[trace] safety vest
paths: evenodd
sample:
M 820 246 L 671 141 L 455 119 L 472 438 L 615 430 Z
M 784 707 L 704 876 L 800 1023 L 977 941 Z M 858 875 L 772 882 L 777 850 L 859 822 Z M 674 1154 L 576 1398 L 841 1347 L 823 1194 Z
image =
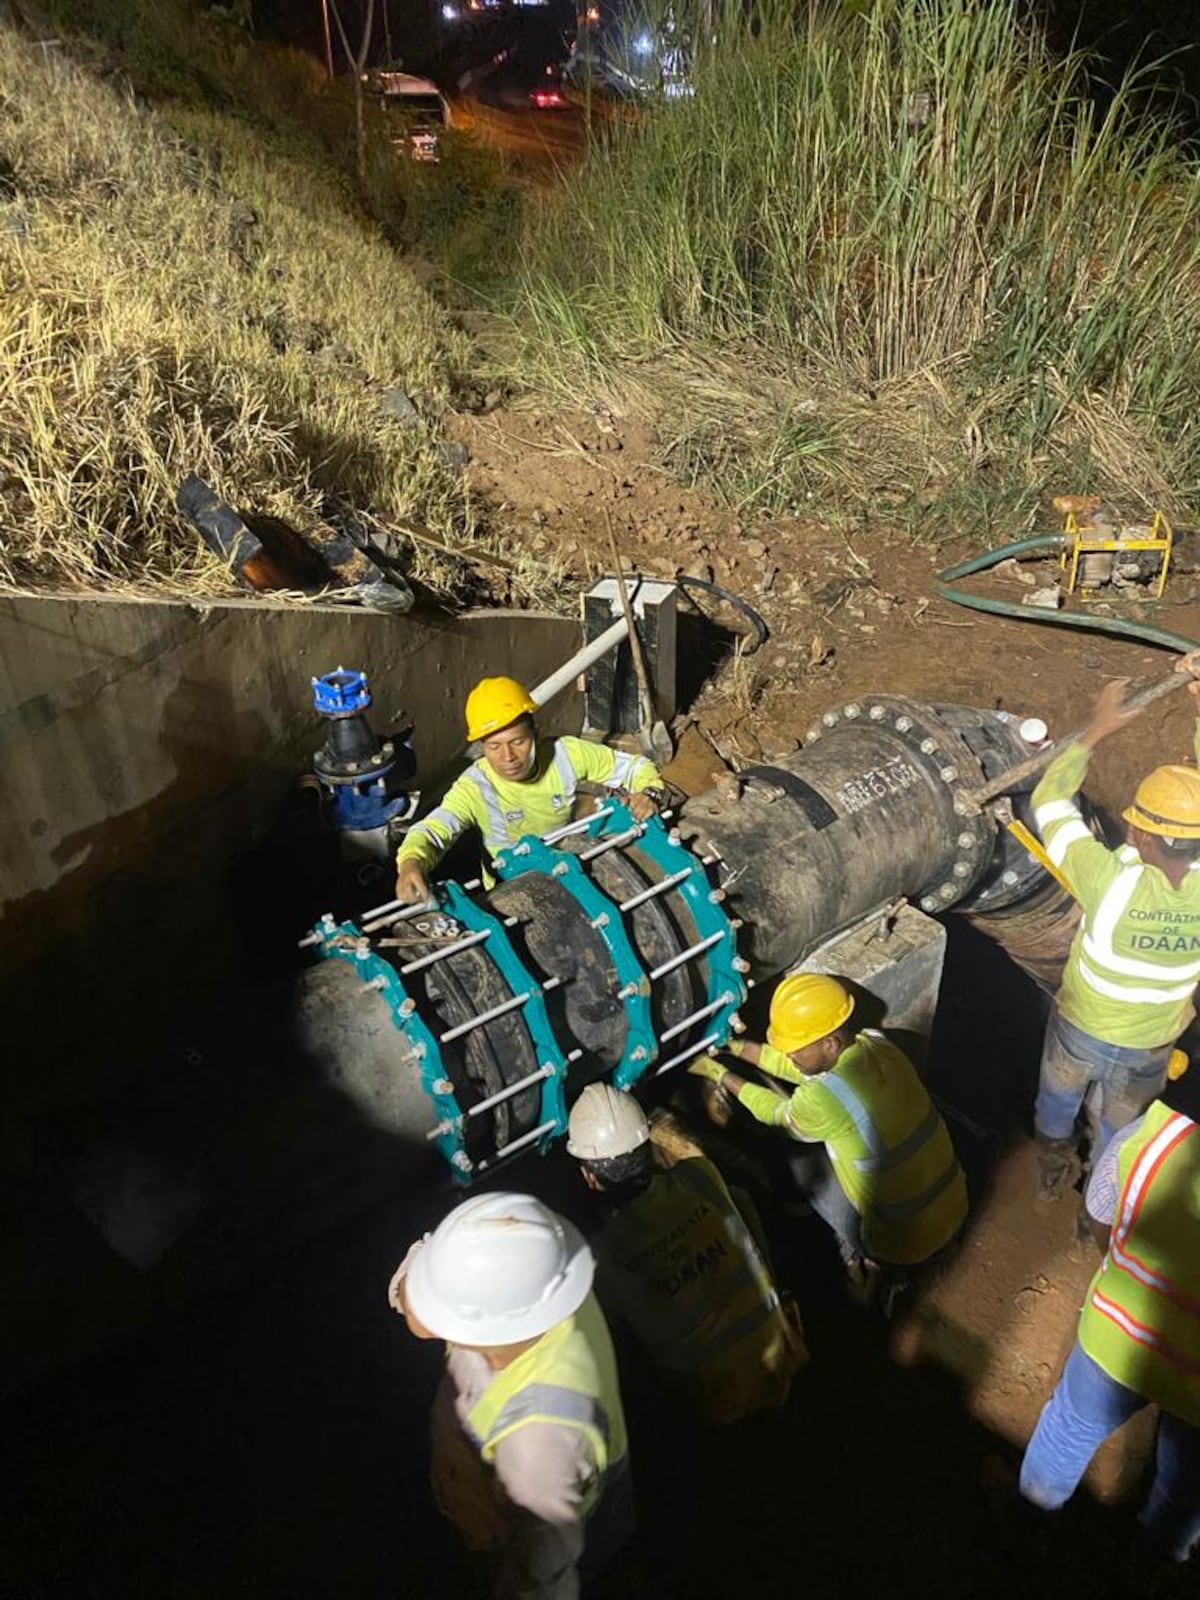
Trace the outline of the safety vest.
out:
M 598 1474 L 585 1496 L 582 1509 L 586 1516 L 597 1503 L 606 1477 L 622 1464 L 627 1454 L 627 1438 L 614 1353 L 608 1329 L 594 1295 L 590 1294 L 578 1311 L 552 1328 L 493 1378 L 465 1418 L 465 1428 L 484 1461 L 490 1464 L 502 1439 L 531 1422 L 552 1423 L 581 1431 L 588 1438 Z
M 766 1263 L 717 1169 L 706 1158 L 689 1158 L 654 1176 L 646 1189 L 622 1208 L 593 1240 L 600 1291 L 625 1318 L 657 1366 L 698 1382 L 702 1403 L 710 1421 L 726 1422 L 783 1401 L 793 1375 L 808 1357 L 798 1330 L 788 1319 Z
M 570 822 L 572 807 L 580 781 L 592 781 L 635 792 L 661 782 L 656 767 L 643 758 L 569 736 L 553 741 L 549 760 L 524 781 L 499 778 L 484 758 L 477 760 L 453 783 L 439 806 L 408 831 L 397 852 L 397 864 L 411 858 L 427 868 L 433 865 L 454 840 L 469 827 L 478 826 L 488 853 L 494 855 L 528 834 L 543 835 Z
M 1034 817 L 1051 860 L 1064 872 L 1084 913 L 1070 950 L 1055 1004 L 1066 1019 L 1091 1037 L 1125 1048 L 1154 1049 L 1174 1042 L 1194 1015 L 1194 995 L 1200 976 L 1200 865 L 1193 864 L 1177 890 L 1159 868 L 1147 865 L 1130 845 L 1113 851 L 1092 835 L 1074 798 L 1087 768 L 1087 750 L 1072 744 L 1047 770 L 1032 797 Z
M 866 1029 L 842 1052 L 832 1070 L 802 1078 L 789 1101 L 782 1103 L 781 1123 L 796 1139 L 824 1141 L 839 1183 L 860 1217 L 864 1248 L 872 1258 L 895 1265 L 913 1265 L 926 1260 L 949 1242 L 965 1220 L 968 1204 L 965 1178 L 943 1120 L 909 1059 L 879 1032 Z
M 1200 1426 L 1200 1127 L 1191 1119 L 1155 1101 L 1146 1113 L 1141 1128 L 1123 1144 L 1119 1154 L 1120 1199 L 1107 1253 L 1088 1290 L 1079 1324 L 1079 1341 L 1089 1356 L 1118 1382 L 1196 1426 Z

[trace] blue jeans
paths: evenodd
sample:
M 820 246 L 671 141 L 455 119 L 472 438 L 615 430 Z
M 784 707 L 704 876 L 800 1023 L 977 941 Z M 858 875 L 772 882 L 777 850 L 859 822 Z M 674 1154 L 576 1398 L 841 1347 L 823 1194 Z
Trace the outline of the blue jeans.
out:
M 1098 1127 L 1093 1125 L 1093 1160 L 1117 1130 L 1136 1118 L 1162 1090 L 1173 1041 L 1154 1049 L 1136 1049 L 1112 1045 L 1087 1034 L 1065 1019 L 1054 1007 L 1046 1029 L 1035 1112 L 1035 1130 L 1046 1139 L 1061 1140 L 1071 1139 L 1087 1090 L 1095 1084 L 1100 1100 Z
M 1043 1410 L 1022 1462 L 1019 1487 L 1023 1497 L 1044 1510 L 1058 1509 L 1070 1498 L 1098 1447 L 1112 1433 L 1150 1402 L 1110 1377 L 1076 1342 L 1052 1397 Z M 1200 1429 L 1160 1409 L 1153 1485 L 1139 1520 L 1144 1528 L 1176 1561 L 1185 1561 L 1200 1536 Z
M 835 1235 L 843 1261 L 849 1263 L 863 1256 L 860 1218 L 838 1181 L 831 1161 L 823 1144 L 801 1146 L 787 1158 L 790 1172 L 797 1189 L 809 1203 L 814 1211 Z

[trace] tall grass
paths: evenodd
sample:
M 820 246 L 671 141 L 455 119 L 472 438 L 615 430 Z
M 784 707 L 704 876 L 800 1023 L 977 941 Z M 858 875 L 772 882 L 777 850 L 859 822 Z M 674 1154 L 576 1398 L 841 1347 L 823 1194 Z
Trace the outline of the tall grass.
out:
M 446 544 L 496 545 L 477 525 L 465 482 L 439 458 L 436 419 L 472 381 L 473 352 L 358 207 L 348 184 L 287 104 L 304 91 L 304 68 L 284 65 L 271 102 L 240 103 L 256 71 L 270 78 L 269 57 L 252 66 L 237 31 L 172 0 L 106 2 L 106 27 L 129 23 L 130 54 L 68 34 L 69 48 L 48 51 L 0 23 L 0 459 L 0 583 L 167 589 L 190 595 L 226 592 L 231 579 L 173 507 L 174 488 L 186 473 L 199 472 L 234 505 L 302 528 L 318 521 L 412 522 Z M 452 596 L 479 591 L 470 569 L 417 543 L 398 546 L 413 576 Z M 415 400 L 423 420 L 405 425 L 384 414 L 380 396 L 393 385 Z M 216 105 L 205 88 L 226 59 L 231 71 Z M 150 103 L 140 93 L 149 85 L 166 98 Z
M 1186 504 L 1200 495 L 1200 270 L 1200 172 L 1180 154 L 1173 126 L 1143 115 L 1136 81 L 1123 84 L 1102 116 L 1085 95 L 1081 60 L 1053 58 L 1015 0 L 925 0 L 801 11 L 789 2 L 725 8 L 717 39 L 705 41 L 687 3 L 672 0 L 677 23 L 697 37 L 693 97 L 661 105 L 633 128 L 616 126 L 562 195 L 529 211 L 517 311 L 536 347 L 558 350 L 564 387 L 607 385 L 656 403 L 674 418 L 680 451 L 727 483 L 731 440 L 741 469 L 736 495 L 777 504 L 835 490 L 899 500 L 957 486 L 1100 482 L 1134 496 Z M 805 422 L 793 473 L 785 470 L 799 403 Z

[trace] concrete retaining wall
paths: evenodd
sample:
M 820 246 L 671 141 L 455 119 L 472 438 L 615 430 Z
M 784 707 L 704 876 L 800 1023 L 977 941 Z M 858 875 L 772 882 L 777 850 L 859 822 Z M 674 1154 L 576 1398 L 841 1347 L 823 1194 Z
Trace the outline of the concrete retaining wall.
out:
M 127 1074 L 165 1019 L 186 1037 L 180 998 L 193 993 L 198 1001 L 235 954 L 254 962 L 234 937 L 233 901 L 246 910 L 260 894 L 263 926 L 274 940 L 293 933 L 268 872 L 249 869 L 321 739 L 309 692 L 309 677 L 341 665 L 366 669 L 375 693 L 374 723 L 382 732 L 404 716 L 414 721 L 423 787 L 447 776 L 460 751 L 462 699 L 478 676 L 502 670 L 534 682 L 561 663 L 580 642 L 578 622 L 530 613 L 490 612 L 451 617 L 396 617 L 332 607 L 273 605 L 252 601 L 207 605 L 98 599 L 7 597 L 0 600 L 0 954 L 3 974 L 0 1022 L 22 1048 L 6 1053 L 5 1100 L 18 1117 L 109 1090 Z M 580 726 L 580 701 L 572 690 L 551 707 L 547 720 L 557 731 Z M 302 920 L 330 907 L 304 905 Z

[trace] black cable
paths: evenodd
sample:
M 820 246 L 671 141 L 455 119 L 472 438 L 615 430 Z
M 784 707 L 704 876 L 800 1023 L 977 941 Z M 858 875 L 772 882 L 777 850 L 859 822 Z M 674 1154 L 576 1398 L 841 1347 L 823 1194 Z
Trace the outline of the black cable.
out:
M 769 629 L 763 618 L 749 603 L 715 583 L 685 574 L 678 574 L 674 580 L 683 588 L 695 588 L 720 597 L 742 614 L 752 624 L 757 636 L 755 643 L 741 652 L 743 656 L 750 656 L 765 644 L 769 637 Z

